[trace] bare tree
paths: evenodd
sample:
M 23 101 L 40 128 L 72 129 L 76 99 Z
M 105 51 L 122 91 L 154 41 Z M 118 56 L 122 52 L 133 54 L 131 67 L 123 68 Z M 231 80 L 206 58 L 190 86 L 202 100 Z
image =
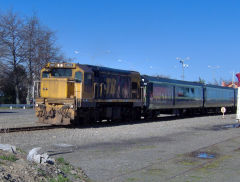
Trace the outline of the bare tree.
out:
M 22 18 L 16 14 L 11 11 L 5 14 L 0 14 L 0 81 L 4 78 L 3 82 L 5 83 L 10 78 L 9 82 L 14 86 L 15 101 L 17 104 L 20 103 L 19 97 L 21 92 L 21 101 L 22 102 L 24 96 L 27 95 L 26 99 L 28 104 L 31 103 L 32 98 L 32 94 L 33 82 L 40 79 L 40 71 L 48 62 L 63 61 L 67 60 L 60 52 L 60 48 L 56 46 L 56 42 L 55 33 L 51 31 L 46 27 L 42 25 L 36 15 L 30 17 Z M 23 70 L 23 68 L 25 72 L 19 75 L 18 71 L 19 72 Z M 22 93 L 23 90 L 27 90 L 27 94 L 23 94 Z
M 23 23 L 21 19 L 16 14 L 11 11 L 10 11 L 6 14 L 1 16 L 0 19 L 0 47 L 1 47 L 5 49 L 4 54 L 1 58 L 1 60 L 6 66 L 8 70 L 12 72 L 13 80 L 15 95 L 15 101 L 18 105 L 20 103 L 19 94 L 19 87 L 20 79 L 17 74 L 17 67 L 23 62 L 22 57 L 22 46 L 23 42 L 21 38 L 21 32 Z
M 32 100 L 32 95 L 33 81 L 36 79 L 40 79 L 40 70 L 49 62 L 54 62 L 63 59 L 63 56 L 61 56 L 59 49 L 56 45 L 56 41 L 54 32 L 51 31 L 45 27 L 43 27 L 39 21 L 39 19 L 35 15 L 31 17 L 26 19 L 22 33 L 23 42 L 24 60 L 26 65 L 28 78 L 28 86 L 27 103 L 30 103 L 30 100 Z
M 27 104 L 30 104 L 30 101 L 32 97 L 31 92 L 32 94 L 32 87 L 33 83 L 34 73 L 33 67 L 36 60 L 36 52 L 37 42 L 40 26 L 39 28 L 39 23 L 38 19 L 34 16 L 30 18 L 29 18 L 24 25 L 22 32 L 23 46 L 23 58 L 25 62 L 27 70 L 27 96 L 26 101 L 27 99 Z

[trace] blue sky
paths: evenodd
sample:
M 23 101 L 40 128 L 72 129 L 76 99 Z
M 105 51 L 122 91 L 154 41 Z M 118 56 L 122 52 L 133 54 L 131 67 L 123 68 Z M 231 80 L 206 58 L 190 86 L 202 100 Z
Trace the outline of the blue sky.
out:
M 0 0 L 0 11 L 12 9 L 21 15 L 30 16 L 34 11 L 39 16 L 41 23 L 47 26 L 52 30 L 56 32 L 58 42 L 66 56 L 74 58 L 75 62 L 100 65 L 122 69 L 136 70 L 143 74 L 156 75 L 166 75 L 176 79 L 181 79 L 182 72 L 180 63 L 176 59 L 176 57 L 186 58 L 187 56 L 191 58 L 184 62 L 190 66 L 185 69 L 185 80 L 196 81 L 200 77 L 211 83 L 215 77 L 218 81 L 220 78 L 230 80 L 232 77 L 232 71 L 240 72 L 240 1 L 236 0 L 128 0 L 50 0 Z

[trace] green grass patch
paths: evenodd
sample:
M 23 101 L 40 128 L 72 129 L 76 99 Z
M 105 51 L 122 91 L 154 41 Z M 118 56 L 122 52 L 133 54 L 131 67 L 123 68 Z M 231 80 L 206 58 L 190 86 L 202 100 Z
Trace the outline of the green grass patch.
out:
M 58 165 L 59 164 L 61 167 L 60 168 L 65 174 L 69 174 L 72 169 L 71 165 L 66 161 L 65 162 L 64 158 L 61 157 L 56 159 Z
M 38 168 L 37 170 L 39 175 L 45 177 L 47 176 L 46 171 L 42 170 L 44 169 Z
M 67 165 L 68 165 L 70 164 L 66 161 L 65 161 L 63 157 L 59 157 L 61 158 L 57 158 L 56 160 L 58 164 Z
M 23 154 L 26 154 L 26 151 L 25 151 L 20 148 L 16 148 L 16 152 L 17 151 Z
M 215 169 L 219 168 L 223 161 L 227 160 L 228 159 L 232 157 L 229 155 L 225 155 L 223 156 L 222 156 L 215 160 L 213 160 L 205 165 L 201 168 L 199 168 L 200 171 L 206 173 L 204 172 L 208 172 L 209 173 L 211 169 Z
M 11 161 L 12 162 L 16 162 L 14 161 L 18 160 L 16 156 L 14 155 L 0 155 L 0 159 L 3 160 Z
M 47 181 L 49 182 L 70 182 L 70 180 L 62 175 L 58 175 L 56 178 L 52 178 Z
M 163 169 L 154 168 L 152 169 L 147 169 L 145 173 L 152 175 L 160 175 L 164 174 L 165 170 Z
M 182 165 L 189 166 L 197 165 L 199 162 L 200 161 L 190 160 L 182 160 L 178 162 L 178 163 Z

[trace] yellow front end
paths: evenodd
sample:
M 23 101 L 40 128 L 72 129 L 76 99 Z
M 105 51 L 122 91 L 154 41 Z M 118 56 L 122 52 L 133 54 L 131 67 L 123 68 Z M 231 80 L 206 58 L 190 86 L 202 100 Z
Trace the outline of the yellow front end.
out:
M 60 99 L 69 98 L 73 98 L 74 96 L 74 82 L 69 80 L 68 78 L 43 78 L 41 82 L 41 94 L 40 96 L 44 98 L 55 98 Z
M 76 116 L 76 98 L 81 98 L 82 84 L 75 80 L 75 74 L 78 69 L 72 68 L 66 68 L 64 67 L 59 69 L 54 67 L 49 69 L 49 63 L 41 72 L 42 77 L 40 84 L 40 89 L 39 87 L 40 93 L 39 98 L 36 98 L 36 115 L 39 119 L 40 122 L 45 123 L 57 125 L 68 125 L 72 123 Z M 59 70 L 64 72 L 69 71 L 68 75 L 60 75 L 55 73 L 55 75 L 51 72 L 55 71 L 56 72 Z

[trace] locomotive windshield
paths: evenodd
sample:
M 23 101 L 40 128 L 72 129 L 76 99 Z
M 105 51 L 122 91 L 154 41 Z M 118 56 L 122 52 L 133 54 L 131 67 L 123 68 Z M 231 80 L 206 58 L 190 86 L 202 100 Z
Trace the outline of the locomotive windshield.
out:
M 50 74 L 49 72 L 45 71 L 43 72 L 42 73 L 42 78 L 49 78 Z
M 55 68 L 51 70 L 51 76 L 54 77 L 71 77 L 72 75 L 72 69 L 64 68 Z

